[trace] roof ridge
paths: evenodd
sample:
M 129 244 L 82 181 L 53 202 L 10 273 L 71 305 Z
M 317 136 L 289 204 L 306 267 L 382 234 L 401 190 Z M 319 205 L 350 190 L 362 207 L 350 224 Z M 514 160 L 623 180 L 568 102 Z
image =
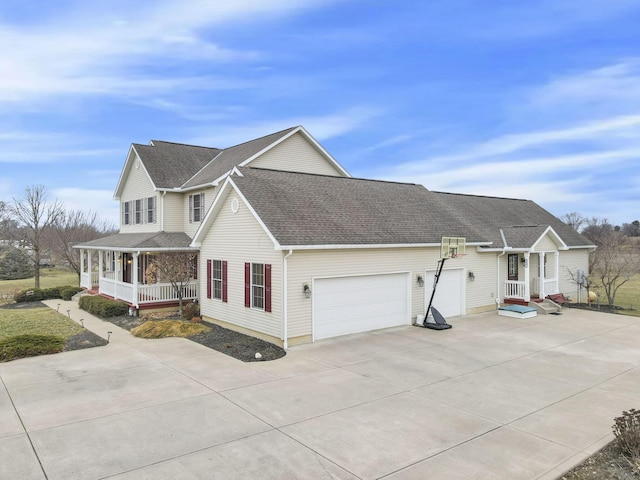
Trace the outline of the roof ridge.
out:
M 163 140 L 155 140 L 151 139 L 150 142 L 158 142 L 170 144 L 175 145 L 192 147 L 199 148 L 210 149 L 221 150 L 220 148 L 216 147 L 210 147 L 199 145 L 183 143 L 184 142 L 174 142 Z M 151 145 L 144 145 L 147 146 L 153 146 Z
M 356 177 L 348 177 L 325 174 L 309 172 L 301 172 L 259 167 L 243 166 L 238 169 L 247 169 L 260 171 L 281 173 L 290 174 L 311 176 L 347 180 L 354 180 L 370 182 L 374 182 L 390 184 L 405 185 L 420 186 L 429 191 L 424 185 L 416 183 L 410 182 L 390 181 L 392 180 L 375 179 Z
M 467 197 L 488 198 L 503 200 L 511 200 L 527 202 L 532 202 L 528 199 L 523 199 L 507 197 L 503 197 L 487 195 L 471 194 L 467 194 L 451 192 L 435 191 L 430 191 L 433 193 L 447 195 L 454 195 Z
M 302 126 L 298 125 L 297 126 L 285 128 L 285 129 L 267 134 L 261 136 L 253 139 L 251 139 L 235 145 L 221 149 L 223 151 L 238 147 L 255 141 L 263 139 L 269 136 L 276 135 L 282 133 L 286 131 L 290 131 L 300 127 Z

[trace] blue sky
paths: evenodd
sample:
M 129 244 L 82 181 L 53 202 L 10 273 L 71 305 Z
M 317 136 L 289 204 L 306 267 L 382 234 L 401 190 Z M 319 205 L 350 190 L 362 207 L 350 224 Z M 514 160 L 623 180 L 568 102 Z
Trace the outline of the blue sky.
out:
M 431 190 L 532 199 L 558 216 L 574 211 L 618 224 L 640 219 L 640 3 L 636 0 L 506 0 L 354 1 L 344 0 L 181 1 L 63 0 L 57 2 L 2 0 L 0 12 L 0 200 L 20 195 L 26 185 L 43 184 L 70 208 L 92 209 L 117 223 L 118 204 L 111 199 L 130 144 L 157 139 L 223 148 L 300 123 L 354 176 L 421 183 Z

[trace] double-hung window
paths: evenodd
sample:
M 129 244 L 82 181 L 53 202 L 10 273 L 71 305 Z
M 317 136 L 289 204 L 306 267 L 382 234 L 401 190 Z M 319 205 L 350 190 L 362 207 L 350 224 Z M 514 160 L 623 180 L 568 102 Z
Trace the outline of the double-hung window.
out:
M 131 203 L 129 202 L 123 202 L 122 205 L 122 221 L 123 225 L 127 225 L 131 224 Z
M 152 224 L 156 222 L 156 197 L 149 197 L 145 199 L 146 203 L 146 223 Z
M 202 220 L 204 212 L 204 193 L 189 195 L 189 221 L 192 223 L 200 222 Z
M 251 308 L 263 310 L 266 312 L 271 312 L 271 265 L 259 263 L 245 263 L 245 306 Z
M 227 302 L 227 261 L 215 260 L 207 259 L 207 298 L 222 300 L 222 302 Z
M 142 199 L 136 199 L 135 202 L 135 224 L 139 224 L 143 223 L 143 215 L 142 213 L 143 203 Z

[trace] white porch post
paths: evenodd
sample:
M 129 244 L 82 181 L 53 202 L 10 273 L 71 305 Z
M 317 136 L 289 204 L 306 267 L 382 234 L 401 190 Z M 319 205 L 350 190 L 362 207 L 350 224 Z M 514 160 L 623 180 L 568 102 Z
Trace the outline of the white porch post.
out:
M 99 252 L 98 250 L 98 262 L 99 260 L 98 267 L 98 286 L 100 283 L 100 279 L 101 279 L 103 275 L 104 263 L 104 251 L 100 250 Z
M 92 260 L 93 250 L 89 250 L 88 253 L 88 264 L 87 266 L 88 280 L 90 290 L 93 286 L 92 279 L 92 273 L 93 269 Z
M 132 277 L 133 293 L 133 303 L 136 308 L 140 307 L 139 306 L 139 301 L 138 290 L 139 286 L 138 281 L 138 266 L 139 252 L 135 252 L 133 255 L 133 260 L 131 276 Z
M 539 255 L 539 270 L 538 274 L 539 280 L 539 298 L 543 299 L 546 297 L 545 288 L 545 271 L 544 267 L 545 257 L 545 252 L 541 252 L 537 255 Z
M 525 281 L 524 291 L 525 299 L 528 303 L 531 299 L 530 292 L 530 253 L 525 251 L 524 255 L 525 263 L 524 265 Z
M 81 274 L 85 273 L 85 257 L 86 251 L 85 249 L 81 249 L 80 254 L 80 272 Z
M 554 253 L 554 259 L 555 275 L 556 291 L 552 293 L 559 293 L 560 291 L 559 278 L 559 251 L 556 250 Z

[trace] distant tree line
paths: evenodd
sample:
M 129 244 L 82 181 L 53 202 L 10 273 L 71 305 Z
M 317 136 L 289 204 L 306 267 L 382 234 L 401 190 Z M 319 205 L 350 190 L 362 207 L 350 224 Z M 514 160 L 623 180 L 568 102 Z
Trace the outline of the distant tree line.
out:
M 636 220 L 617 226 L 612 225 L 606 218 L 590 217 L 585 217 L 577 212 L 572 212 L 559 217 L 562 221 L 584 236 L 594 244 L 596 248 L 590 253 L 588 277 L 584 279 L 585 287 L 603 291 L 609 304 L 613 306 L 619 288 L 630 280 L 635 275 L 640 274 L 640 230 L 640 221 Z
M 21 197 L 6 201 L 0 200 L 0 277 L 8 275 L 13 271 L 22 278 L 35 277 L 35 287 L 40 289 L 40 270 L 49 258 L 80 274 L 80 255 L 73 245 L 105 236 L 115 232 L 116 226 L 102 219 L 94 212 L 67 209 L 58 199 L 51 200 L 47 188 L 41 185 L 27 186 Z M 26 259 L 31 268 L 18 268 L 19 258 Z M 21 250 L 23 257 L 18 256 L 14 250 Z

